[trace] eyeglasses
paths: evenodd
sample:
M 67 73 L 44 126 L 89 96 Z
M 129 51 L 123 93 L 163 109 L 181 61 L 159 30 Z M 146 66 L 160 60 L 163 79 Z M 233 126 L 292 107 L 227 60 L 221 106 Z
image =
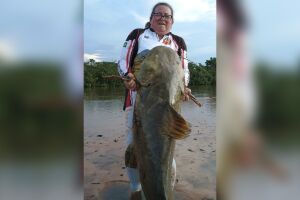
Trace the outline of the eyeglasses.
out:
M 159 20 L 163 18 L 167 20 L 171 20 L 172 19 L 172 15 L 164 15 L 161 13 L 154 13 L 153 12 L 152 17 L 153 15 L 156 20 Z

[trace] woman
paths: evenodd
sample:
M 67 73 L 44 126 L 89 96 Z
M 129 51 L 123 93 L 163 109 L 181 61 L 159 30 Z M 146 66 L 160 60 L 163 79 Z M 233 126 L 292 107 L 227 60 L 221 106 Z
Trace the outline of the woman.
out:
M 144 29 L 136 29 L 131 32 L 124 43 L 118 67 L 119 72 L 122 77 L 126 76 L 132 78 L 130 81 L 123 81 L 126 88 L 126 93 L 124 105 L 124 110 L 126 111 L 127 123 L 127 143 L 128 147 L 125 156 L 125 162 L 128 176 L 130 180 L 130 186 L 132 193 L 132 199 L 140 197 L 133 197 L 136 196 L 140 196 L 141 185 L 140 185 L 138 172 L 136 168 L 136 163 L 132 157 L 132 149 L 131 144 L 133 139 L 132 135 L 133 115 L 133 107 L 136 95 L 136 84 L 133 78 L 134 63 L 134 59 L 137 54 L 145 50 L 150 50 L 157 46 L 166 46 L 171 48 L 178 53 L 180 57 L 185 76 L 185 86 L 187 86 L 189 82 L 189 75 L 188 64 L 186 59 L 186 46 L 184 40 L 180 37 L 170 32 L 174 21 L 172 7 L 166 3 L 157 3 L 153 8 L 150 16 L 150 20 Z M 183 98 L 183 100 L 189 100 L 189 95 L 191 92 L 190 88 L 185 87 Z M 173 160 L 174 173 L 176 173 L 176 167 L 175 160 Z

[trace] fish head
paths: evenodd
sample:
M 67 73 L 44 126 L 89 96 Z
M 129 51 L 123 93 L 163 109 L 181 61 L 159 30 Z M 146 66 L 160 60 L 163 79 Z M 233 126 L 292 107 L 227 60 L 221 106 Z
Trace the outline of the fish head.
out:
M 182 94 L 184 87 L 184 75 L 183 71 L 179 57 L 176 52 L 172 49 L 168 47 L 162 46 L 158 46 L 147 52 L 147 54 L 143 53 L 144 59 L 139 70 L 135 74 L 138 83 L 143 86 L 147 86 L 156 84 L 161 86 L 166 85 L 170 90 L 173 97 L 175 94 L 179 90 Z M 141 57 L 138 54 L 137 58 Z
M 142 62 L 139 70 L 134 73 L 138 84 L 145 86 L 138 89 L 135 103 L 134 114 L 134 126 L 133 130 L 134 144 L 134 148 L 142 186 L 146 199 L 173 199 L 172 172 L 172 167 L 175 145 L 175 140 L 183 139 L 189 136 L 191 131 L 190 124 L 179 114 L 180 106 L 180 96 L 183 91 L 184 81 L 184 75 L 181 63 L 176 51 L 168 47 L 158 46 L 149 51 Z
M 139 83 L 143 86 L 147 85 L 151 85 L 158 79 L 158 75 L 162 72 L 161 71 L 157 63 L 159 62 L 159 55 L 155 52 L 151 50 L 146 56 L 141 64 L 139 71 L 136 71 L 135 74 L 138 84 Z M 136 57 L 139 58 L 139 56 Z

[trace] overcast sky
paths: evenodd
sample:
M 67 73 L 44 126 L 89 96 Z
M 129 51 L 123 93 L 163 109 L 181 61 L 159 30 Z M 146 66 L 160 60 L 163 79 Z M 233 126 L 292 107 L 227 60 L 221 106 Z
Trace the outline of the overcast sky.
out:
M 143 28 L 149 17 L 152 8 L 159 0 L 149 0 L 145 1 L 135 0 L 84 0 L 84 51 L 86 59 L 92 58 L 99 61 L 115 61 L 119 59 L 122 45 L 128 34 L 135 28 Z M 165 0 L 174 8 L 174 23 L 171 32 L 184 38 L 188 49 L 188 59 L 197 63 L 204 63 L 208 58 L 216 56 L 216 4 L 215 0 Z
M 66 61 L 71 60 L 80 60 L 83 52 L 86 58 L 92 58 L 96 60 L 115 61 L 119 59 L 121 48 L 129 32 L 136 28 L 142 28 L 148 20 L 152 7 L 158 0 L 68 0 L 28 0 L 24 1 L 16 0 L 2 0 L 0 8 L 0 58 L 23 59 L 45 59 Z M 249 23 L 249 43 L 251 47 L 253 57 L 277 64 L 288 64 L 293 65 L 300 62 L 300 27 L 299 23 L 300 15 L 300 0 L 277 1 L 269 0 L 242 0 Z M 173 6 L 175 22 L 173 26 L 172 32 L 184 38 L 188 49 L 188 59 L 198 63 L 203 63 L 211 57 L 216 56 L 216 0 L 165 0 Z M 84 11 L 83 26 L 81 20 Z
M 274 65 L 293 66 L 300 62 L 300 22 L 299 24 L 300 16 L 300 0 L 289 0 L 283 1 L 265 0 L 261 1 L 257 0 L 242 0 L 249 23 L 249 42 L 252 56 L 256 59 L 264 60 Z

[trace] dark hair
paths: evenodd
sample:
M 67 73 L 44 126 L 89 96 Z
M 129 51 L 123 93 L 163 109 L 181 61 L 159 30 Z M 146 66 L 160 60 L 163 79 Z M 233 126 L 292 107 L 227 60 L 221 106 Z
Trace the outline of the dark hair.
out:
M 145 24 L 145 29 L 150 28 L 151 24 L 152 23 L 148 22 Z
M 241 6 L 240 1 L 236 0 L 217 0 L 217 6 L 218 4 L 217 12 L 221 10 L 224 14 L 227 20 L 228 20 L 228 24 L 226 28 L 226 31 L 224 35 L 228 40 L 232 40 L 235 33 L 236 32 L 240 30 L 245 30 L 249 24 L 244 11 L 242 6 L 241 8 Z
M 240 28 L 244 28 L 246 27 L 248 23 L 246 18 L 245 13 L 239 1 L 237 0 L 217 0 L 218 8 L 218 9 L 222 10 L 228 19 L 231 27 L 235 29 L 235 28 L 239 29 Z
M 155 10 L 158 6 L 165 6 L 169 8 L 170 8 L 173 21 L 174 21 L 173 15 L 174 13 L 172 6 L 169 4 L 164 2 L 160 2 L 156 4 L 155 4 L 153 8 L 152 7 L 152 11 L 151 13 L 149 22 L 146 23 L 145 28 L 149 28 L 151 26 L 150 22 L 153 16 L 153 14 Z

